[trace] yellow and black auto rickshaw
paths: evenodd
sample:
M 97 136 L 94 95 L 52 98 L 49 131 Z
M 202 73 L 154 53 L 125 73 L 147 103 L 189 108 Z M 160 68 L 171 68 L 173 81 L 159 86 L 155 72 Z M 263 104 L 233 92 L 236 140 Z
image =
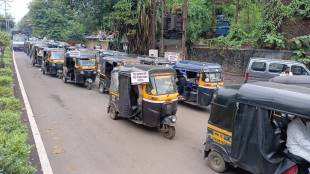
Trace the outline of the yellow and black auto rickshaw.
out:
M 62 77 L 63 71 L 63 67 L 65 54 L 64 49 L 58 48 L 48 48 L 44 49 L 44 55 L 43 59 L 42 68 L 41 69 L 43 74 L 47 74 L 56 76 L 60 78 Z
M 71 51 L 66 53 L 63 67 L 63 80 L 66 84 L 68 80 L 77 84 L 83 85 L 87 87 L 89 89 L 91 89 L 96 79 L 96 61 L 94 52 L 90 50 L 84 49 L 80 49 L 82 50 L 75 51 Z
M 211 107 L 211 112 L 207 128 L 207 137 L 204 151 L 205 157 L 210 168 L 219 173 L 223 172 L 227 169 L 228 165 L 241 168 L 255 174 L 308 174 L 310 167 L 309 161 L 299 156 L 294 155 L 287 146 L 288 132 L 288 127 L 292 120 L 296 119 L 302 119 L 310 121 L 310 92 L 309 88 L 299 86 L 279 84 L 268 82 L 255 82 L 237 86 L 227 86 L 218 90 Z M 310 148 L 306 146 L 304 149 Z M 307 135 L 310 136 L 310 131 Z
M 138 64 L 138 63 L 137 59 L 132 58 L 123 56 L 118 56 L 114 55 L 116 56 L 108 56 L 100 57 L 99 59 L 97 72 L 99 79 L 99 91 L 100 93 L 104 93 L 108 92 L 110 84 L 112 70 L 116 67 L 123 65 L 134 64 Z
M 113 70 L 111 76 L 111 82 L 109 91 L 110 95 L 108 110 L 109 115 L 113 119 L 123 118 L 128 119 L 136 123 L 152 127 L 158 127 L 165 138 L 172 139 L 175 135 L 175 130 L 177 106 L 177 100 L 178 94 L 175 82 L 175 71 L 170 68 L 160 66 L 138 65 L 127 65 L 125 66 L 121 66 Z
M 32 64 L 33 66 L 37 66 L 41 67 L 42 65 L 43 60 L 44 52 L 43 52 L 46 47 L 44 44 L 38 43 L 39 44 L 35 44 L 32 49 L 33 49 L 32 52 Z
M 183 61 L 179 61 L 173 66 L 177 73 L 178 83 L 177 81 L 178 90 L 180 95 L 179 100 L 180 101 L 200 106 L 206 106 L 210 105 L 213 97 L 214 92 L 219 88 L 224 86 L 223 78 L 223 74 L 221 65 L 213 63 L 201 62 L 185 60 Z

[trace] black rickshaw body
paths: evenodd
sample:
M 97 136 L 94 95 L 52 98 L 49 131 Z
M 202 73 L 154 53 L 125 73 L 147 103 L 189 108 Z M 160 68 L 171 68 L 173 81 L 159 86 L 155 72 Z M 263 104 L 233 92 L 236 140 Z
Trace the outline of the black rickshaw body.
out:
M 305 87 L 310 88 L 310 76 L 306 75 L 299 75 L 297 76 L 280 76 L 270 79 L 271 82 L 284 84 L 291 85 L 301 86 Z
M 56 76 L 61 77 L 63 73 L 63 68 L 65 53 L 64 49 L 56 48 L 47 48 L 45 49 L 44 50 L 44 57 L 42 65 L 42 72 L 48 74 Z
M 219 89 L 212 103 L 210 117 L 208 123 L 207 137 L 204 148 L 205 159 L 212 152 L 216 152 L 223 158 L 225 162 L 235 167 L 239 167 L 252 173 L 259 174 L 281 174 L 294 165 L 291 158 L 288 157 L 286 146 L 286 132 L 290 116 L 295 116 L 303 118 L 310 119 L 310 92 L 308 88 L 299 86 L 278 84 L 270 82 L 255 82 L 246 84 L 233 86 L 227 86 Z
M 80 49 L 81 50 L 70 51 L 65 54 L 65 57 L 63 67 L 63 79 L 66 83 L 68 79 L 69 80 L 74 83 L 87 86 L 90 90 L 96 79 L 96 69 L 97 65 L 96 63 L 95 54 L 92 50 Z
M 111 83 L 109 91 L 110 95 L 109 112 L 115 112 L 118 117 L 128 119 L 139 124 L 142 124 L 151 127 L 157 127 L 166 133 L 173 129 L 175 134 L 175 129 L 177 106 L 177 99 L 178 95 L 175 83 L 175 72 L 173 69 L 162 66 L 134 65 L 128 65 L 115 68 L 112 72 L 111 79 Z M 138 84 L 132 84 L 132 73 L 140 73 L 142 72 L 147 72 L 149 76 L 149 82 Z M 159 85 L 159 81 L 167 81 L 167 83 Z M 143 97 L 140 105 L 139 103 L 139 96 Z M 163 92 L 160 88 L 167 89 Z M 155 88 L 157 83 L 158 90 Z M 172 136 L 166 138 L 172 138 L 174 135 Z
M 185 61 L 178 61 L 173 67 L 176 71 L 178 80 L 177 85 L 180 96 L 179 100 L 182 101 L 200 106 L 206 106 L 210 105 L 213 97 L 214 92 L 218 89 L 224 86 L 223 77 L 223 71 L 221 65 L 212 63 L 193 61 L 183 60 Z

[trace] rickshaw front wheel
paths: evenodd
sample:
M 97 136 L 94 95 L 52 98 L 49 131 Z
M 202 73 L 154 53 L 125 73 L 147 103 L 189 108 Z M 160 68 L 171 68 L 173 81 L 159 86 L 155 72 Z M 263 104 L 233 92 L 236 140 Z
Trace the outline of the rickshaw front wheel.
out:
M 216 172 L 221 173 L 225 172 L 227 168 L 227 164 L 223 158 L 218 152 L 212 151 L 211 151 L 208 156 L 207 163 L 210 168 Z
M 110 106 L 109 109 L 109 115 L 112 120 L 117 120 L 118 119 L 117 112 L 116 112 L 114 107 L 112 106 Z
M 174 126 L 168 126 L 167 129 L 167 131 L 162 132 L 163 136 L 168 139 L 173 139 L 175 137 L 176 131 Z

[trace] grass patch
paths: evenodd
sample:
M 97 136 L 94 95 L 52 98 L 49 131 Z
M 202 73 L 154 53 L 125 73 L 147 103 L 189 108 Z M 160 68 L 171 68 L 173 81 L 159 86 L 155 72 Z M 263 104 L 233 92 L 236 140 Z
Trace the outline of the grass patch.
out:
M 0 99 L 0 110 L 5 111 L 3 110 L 15 111 L 19 111 L 21 109 L 20 102 L 19 100 L 14 97 L 3 97 L 1 98 Z
M 13 80 L 12 76 L 0 76 L 0 85 L 1 87 L 5 86 L 9 86 L 12 85 Z
M 0 89 L 0 98 L 3 97 L 9 97 L 13 95 L 13 88 L 11 87 L 5 86 L 1 86 Z

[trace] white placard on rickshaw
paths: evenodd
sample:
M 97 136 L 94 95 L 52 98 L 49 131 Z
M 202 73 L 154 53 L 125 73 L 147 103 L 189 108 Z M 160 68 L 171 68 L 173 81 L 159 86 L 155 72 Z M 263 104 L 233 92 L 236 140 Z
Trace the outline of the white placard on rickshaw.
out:
M 141 72 L 132 72 L 131 75 L 131 83 L 136 85 L 138 84 L 149 83 L 149 73 L 147 71 L 143 71 Z
M 70 57 L 80 57 L 80 51 L 70 51 L 69 53 Z

